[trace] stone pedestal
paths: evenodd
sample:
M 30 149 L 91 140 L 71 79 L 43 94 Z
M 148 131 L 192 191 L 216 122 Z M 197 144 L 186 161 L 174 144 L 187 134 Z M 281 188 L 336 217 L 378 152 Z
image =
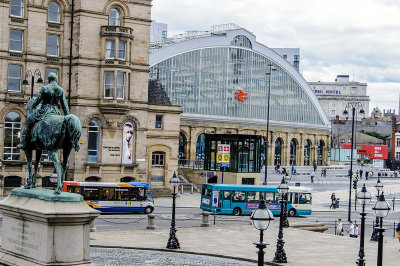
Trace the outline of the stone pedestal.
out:
M 18 188 L 11 191 L 10 196 L 0 202 L 0 209 L 3 214 L 2 234 L 1 238 L 0 263 L 4 263 L 7 265 L 90 265 L 90 224 L 99 214 L 99 212 L 89 207 L 83 200 L 83 196 L 72 193 L 62 193 L 56 196 L 52 190 L 40 189 L 41 188 L 29 189 Z

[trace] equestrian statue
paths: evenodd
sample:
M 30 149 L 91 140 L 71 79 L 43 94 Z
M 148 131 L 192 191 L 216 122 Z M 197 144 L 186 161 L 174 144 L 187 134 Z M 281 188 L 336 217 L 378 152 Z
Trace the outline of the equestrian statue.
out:
M 73 147 L 78 152 L 80 148 L 79 140 L 82 129 L 80 121 L 78 117 L 69 113 L 69 109 L 66 100 L 63 88 L 57 84 L 57 75 L 51 72 L 48 76 L 48 85 L 41 87 L 38 97 L 32 97 L 28 102 L 25 126 L 21 136 L 23 141 L 16 147 L 25 151 L 27 162 L 29 176 L 29 180 L 24 188 L 28 189 L 36 187 L 37 173 L 40 160 L 43 150 L 47 151 L 50 159 L 54 164 L 55 169 L 57 173 L 57 187 L 54 193 L 57 194 L 61 193 L 66 173 L 68 169 L 68 161 Z M 32 151 L 36 149 L 36 159 L 34 167 L 34 173 L 32 174 Z M 59 149 L 63 149 L 63 161 L 61 165 L 57 155 Z M 59 104 L 60 103 L 64 115 L 61 114 Z

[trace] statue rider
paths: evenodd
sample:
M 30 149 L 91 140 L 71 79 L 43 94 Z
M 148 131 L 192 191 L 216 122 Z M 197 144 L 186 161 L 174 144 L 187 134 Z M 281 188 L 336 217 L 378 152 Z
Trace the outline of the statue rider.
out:
M 27 145 L 27 141 L 30 137 L 31 130 L 34 124 L 48 116 L 53 115 L 62 115 L 60 111 L 58 102 L 60 102 L 61 106 L 63 110 L 64 116 L 69 114 L 69 110 L 65 96 L 64 91 L 57 83 L 57 75 L 53 72 L 48 75 L 48 80 L 49 84 L 41 88 L 38 97 L 34 98 L 33 97 L 32 110 L 31 114 L 27 114 L 27 118 L 25 122 L 24 129 L 21 135 L 21 143 L 17 145 L 17 149 L 25 149 Z

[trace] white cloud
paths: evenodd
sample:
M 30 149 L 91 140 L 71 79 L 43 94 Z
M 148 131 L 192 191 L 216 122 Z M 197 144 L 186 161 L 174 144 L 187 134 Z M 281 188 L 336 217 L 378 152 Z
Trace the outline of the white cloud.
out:
M 208 30 L 210 26 L 219 24 L 234 23 L 247 29 L 256 35 L 258 41 L 270 47 L 299 47 L 301 52 L 301 70 L 307 81 L 333 81 L 337 74 L 349 74 L 356 81 L 368 82 L 368 93 L 371 99 L 370 109 L 377 105 L 382 109 L 398 109 L 398 105 L 400 89 L 400 18 L 400 1 L 394 0 L 337 0 L 333 1 L 323 0 L 283 0 L 279 1 L 263 0 L 153 0 L 152 19 L 168 24 L 169 36 L 191 30 Z

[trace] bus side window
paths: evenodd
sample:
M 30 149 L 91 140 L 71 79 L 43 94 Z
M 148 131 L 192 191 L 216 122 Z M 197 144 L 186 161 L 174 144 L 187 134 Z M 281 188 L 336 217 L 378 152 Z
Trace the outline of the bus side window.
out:
M 224 191 L 223 194 L 223 200 L 231 200 L 231 192 L 229 191 Z
M 299 203 L 298 200 L 298 193 L 292 193 L 293 195 L 293 200 L 292 204 L 298 204 Z
M 145 188 L 138 188 L 138 200 L 141 201 L 145 201 L 146 197 L 145 199 Z
M 114 188 L 108 187 L 104 187 L 100 189 L 100 201 L 113 201 L 114 199 Z
M 81 186 L 76 186 L 74 190 L 74 193 L 81 194 L 82 194 L 82 190 L 83 190 Z
M 84 199 L 87 200 L 99 200 L 99 192 L 98 188 L 84 188 L 84 193 L 83 191 L 84 197 Z
M 280 202 L 282 197 L 281 196 L 277 191 L 275 194 L 275 199 L 274 203 L 279 203 Z
M 138 188 L 136 187 L 132 187 L 130 193 L 130 197 L 129 197 L 131 201 L 136 201 L 138 200 L 139 192 Z
M 288 202 L 289 203 L 293 203 L 294 197 L 294 193 L 290 192 L 292 193 L 288 193 L 288 200 L 287 198 Z
M 244 191 L 234 191 L 232 197 L 232 202 L 244 202 L 245 200 L 246 192 Z
M 252 191 L 248 191 L 247 194 L 247 202 L 250 203 L 257 203 L 259 202 L 258 198 L 259 200 L 259 192 Z
M 67 192 L 75 193 L 75 186 L 69 186 L 68 184 L 67 188 Z
M 116 188 L 115 191 L 115 195 L 116 201 L 128 201 L 129 199 L 129 188 Z
M 261 192 L 261 195 L 262 193 L 264 199 L 266 202 L 267 203 L 273 203 L 273 201 L 274 197 L 273 192 Z

